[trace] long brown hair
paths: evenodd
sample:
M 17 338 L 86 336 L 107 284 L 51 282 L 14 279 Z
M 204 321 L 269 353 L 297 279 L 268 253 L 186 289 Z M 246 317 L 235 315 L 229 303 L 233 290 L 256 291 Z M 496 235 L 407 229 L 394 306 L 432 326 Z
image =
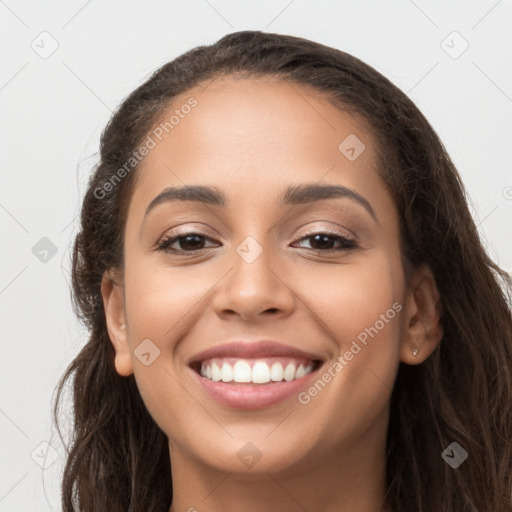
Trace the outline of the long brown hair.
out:
M 434 352 L 422 365 L 400 365 L 391 399 L 391 411 L 387 442 L 386 478 L 387 482 L 386 507 L 394 512 L 503 512 L 512 510 L 512 320 L 510 308 L 511 279 L 487 256 L 468 208 L 466 194 L 459 175 L 433 128 L 410 99 L 380 73 L 347 53 L 298 37 L 245 30 L 227 35 L 213 45 L 196 47 L 161 67 L 150 78 L 127 97 L 110 120 L 101 137 L 100 160 L 88 184 L 81 211 L 81 224 L 73 246 L 72 273 L 74 310 L 90 331 L 89 340 L 60 379 L 52 415 L 59 433 L 59 407 L 64 384 L 73 376 L 73 425 L 62 482 L 63 511 L 168 512 L 172 499 L 171 471 L 167 439 L 146 410 L 133 377 L 121 377 L 115 372 L 113 347 L 108 336 L 100 286 L 105 269 L 123 266 L 123 239 L 127 208 L 137 175 L 137 166 L 125 167 L 175 96 L 223 75 L 268 76 L 312 86 L 339 108 L 365 119 L 377 139 L 380 172 L 395 201 L 400 217 L 403 261 L 410 269 L 426 263 L 433 271 L 442 299 L 444 337 Z M 465 449 L 469 456 L 456 470 L 449 466 L 440 455 L 454 441 Z M 126 171 L 117 182 L 123 165 Z

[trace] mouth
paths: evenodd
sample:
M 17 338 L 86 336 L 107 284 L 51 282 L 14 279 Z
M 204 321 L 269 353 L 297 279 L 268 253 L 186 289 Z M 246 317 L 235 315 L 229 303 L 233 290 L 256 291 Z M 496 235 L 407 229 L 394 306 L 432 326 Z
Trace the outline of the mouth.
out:
M 253 359 L 228 357 L 212 358 L 192 363 L 190 367 L 202 377 L 214 382 L 255 384 L 260 385 L 279 382 L 289 382 L 297 380 L 315 371 L 322 365 L 322 361 L 318 359 L 310 360 L 297 358 L 271 357 Z
M 272 406 L 299 393 L 315 376 L 325 361 L 320 357 L 275 342 L 245 343 L 237 342 L 210 349 L 194 357 L 188 366 L 193 376 L 207 396 L 221 405 L 236 409 L 259 409 Z

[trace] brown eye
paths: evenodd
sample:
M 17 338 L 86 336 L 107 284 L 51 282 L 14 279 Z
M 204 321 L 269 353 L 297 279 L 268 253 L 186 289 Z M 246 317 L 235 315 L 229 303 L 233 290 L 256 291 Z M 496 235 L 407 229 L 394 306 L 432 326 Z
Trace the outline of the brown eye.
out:
M 203 234 L 196 232 L 184 232 L 182 233 L 177 233 L 173 236 L 166 237 L 159 242 L 157 249 L 164 252 L 180 254 L 181 253 L 187 253 L 191 254 L 209 249 L 205 246 L 205 242 L 209 241 L 218 244 L 219 242 Z M 310 240 L 310 245 L 309 249 L 318 253 L 339 253 L 357 247 L 355 242 L 337 233 L 318 232 L 309 234 L 301 238 L 299 242 Z
M 215 241 L 200 233 L 191 232 L 189 233 L 179 233 L 175 236 L 163 238 L 158 245 L 157 249 L 167 252 L 173 252 L 192 253 L 197 251 L 201 251 L 205 249 L 204 245 L 206 240 Z M 179 246 L 176 248 L 171 248 L 175 244 Z
M 356 247 L 356 242 L 338 234 L 321 232 L 319 233 L 312 233 L 300 239 L 300 241 L 311 240 L 310 245 L 311 250 L 321 253 L 334 253 L 344 251 Z M 338 248 L 333 248 L 334 244 L 338 244 Z

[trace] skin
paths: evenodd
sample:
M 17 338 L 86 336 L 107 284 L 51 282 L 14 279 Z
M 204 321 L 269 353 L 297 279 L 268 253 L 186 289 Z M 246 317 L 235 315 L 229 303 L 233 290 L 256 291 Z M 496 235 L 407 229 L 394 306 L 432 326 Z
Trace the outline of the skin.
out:
M 406 277 L 400 256 L 398 212 L 376 169 L 376 146 L 370 131 L 358 119 L 335 108 L 316 89 L 269 78 L 227 78 L 188 91 L 172 103 L 171 113 L 193 95 L 199 104 L 145 157 L 130 201 L 126 225 L 124 273 L 112 268 L 105 272 L 102 288 L 110 337 L 116 352 L 115 367 L 121 377 L 134 373 L 141 395 L 152 417 L 168 437 L 174 493 L 170 512 L 245 510 L 380 512 L 385 492 L 385 442 L 389 418 L 389 399 L 399 363 L 418 364 L 428 358 L 443 336 L 436 305 L 439 295 L 433 275 L 426 266 Z M 234 339 L 272 339 L 322 356 L 325 368 L 330 368 L 364 329 L 374 325 L 396 302 L 403 307 L 306 406 L 295 396 L 269 408 L 242 412 L 215 403 L 198 385 L 186 363 L 198 352 Z M 348 198 L 333 198 L 302 205 L 279 207 L 276 198 L 287 186 L 307 183 L 336 184 L 353 189 L 372 205 L 377 221 L 358 203 Z M 181 201 L 161 203 L 144 218 L 146 207 L 166 187 L 186 184 L 213 185 L 225 194 L 229 204 L 224 207 Z M 180 255 L 154 250 L 160 239 L 173 235 L 177 228 L 205 234 L 203 255 Z M 313 248 L 323 247 L 305 235 L 328 231 L 356 239 L 358 247 L 333 254 L 314 253 Z M 355 134 L 367 147 L 353 162 L 347 159 L 337 147 L 350 134 Z M 250 265 L 235 250 L 248 235 L 256 239 L 264 252 Z M 161 353 L 148 367 L 133 354 L 143 339 L 150 339 Z M 256 446 L 262 457 L 250 469 L 241 463 L 236 453 L 249 442 Z M 191 250 L 182 240 L 171 247 Z M 334 238 L 328 248 L 340 246 Z

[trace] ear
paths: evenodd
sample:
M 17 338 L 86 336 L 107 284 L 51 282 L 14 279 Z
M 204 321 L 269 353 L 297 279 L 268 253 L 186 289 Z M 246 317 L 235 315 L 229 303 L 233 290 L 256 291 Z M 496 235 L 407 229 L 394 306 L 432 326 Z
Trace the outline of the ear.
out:
M 432 353 L 442 339 L 444 331 L 440 322 L 441 312 L 440 296 L 433 273 L 427 265 L 423 265 L 414 272 L 409 281 L 408 289 L 406 294 L 405 309 L 403 318 L 405 322 L 400 351 L 400 360 L 407 364 L 414 365 L 424 362 Z
M 122 282 L 115 271 L 109 269 L 104 272 L 101 285 L 101 292 L 105 309 L 106 323 L 109 336 L 115 350 L 115 367 L 118 374 L 122 376 L 128 376 L 132 374 L 133 370 L 130 347 L 128 341 L 128 328 L 126 324 L 123 295 L 123 287 Z

